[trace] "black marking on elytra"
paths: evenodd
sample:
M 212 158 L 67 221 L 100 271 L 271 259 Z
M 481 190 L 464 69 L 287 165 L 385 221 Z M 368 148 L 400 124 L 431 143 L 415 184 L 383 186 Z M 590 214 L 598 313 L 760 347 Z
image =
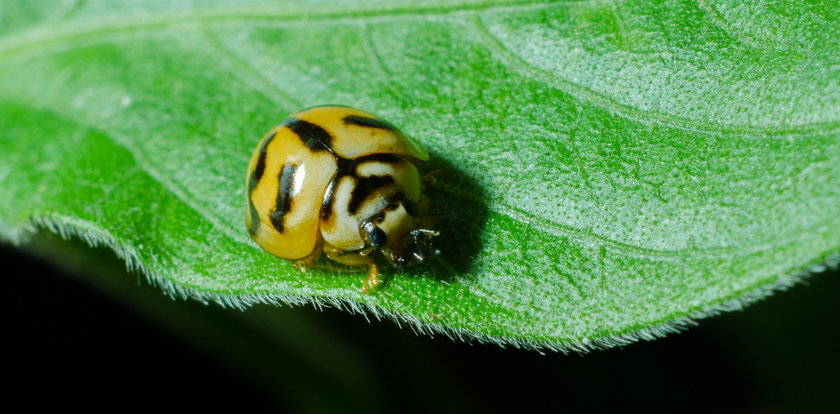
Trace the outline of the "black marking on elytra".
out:
M 249 232 L 252 236 L 256 234 L 260 226 L 259 214 L 256 209 L 251 198 L 253 192 L 264 174 L 267 154 L 267 147 L 272 142 L 276 135 L 276 130 L 261 143 L 257 162 L 249 178 L 247 188 L 249 212 L 251 220 L 251 224 L 249 227 Z
M 285 164 L 281 170 L 278 178 L 279 182 L 278 192 L 275 205 L 270 214 L 270 219 L 275 229 L 281 233 L 284 231 L 284 221 L 285 215 L 291 210 L 293 183 L 294 176 L 299 166 L 298 164 Z
M 328 185 L 322 201 L 321 211 L 320 212 L 322 221 L 328 221 L 333 212 L 333 203 L 335 192 L 341 179 L 346 176 L 356 177 L 354 170 L 358 160 L 352 160 L 338 156 L 336 157 L 337 165 L 337 169 L 336 173 L 330 181 Z
M 258 159 L 249 181 L 249 194 L 252 192 L 261 179 L 264 173 L 267 154 L 267 147 L 272 142 L 276 135 L 276 130 L 260 144 Z
M 294 117 L 290 117 L 283 121 L 283 124 L 294 132 L 301 140 L 306 147 L 313 151 L 328 151 L 332 153 L 331 147 L 332 137 L 326 130 L 315 124 Z
M 388 205 L 386 206 L 386 210 L 391 210 L 395 209 L 400 204 L 402 204 L 406 211 L 410 216 L 417 217 L 419 214 L 419 207 L 417 203 L 402 192 L 396 192 L 389 195 L 387 198 Z
M 408 197 L 403 195 L 401 198 L 401 202 L 404 207 L 406 211 L 410 216 L 417 217 L 419 214 L 419 208 L 416 202 L 412 200 Z
M 259 215 L 254 205 L 252 197 L 253 192 L 256 187 L 258 180 L 255 173 L 252 172 L 249 178 L 247 187 L 248 205 L 250 217 L 250 221 L 249 232 L 252 236 L 256 234 L 260 224 L 259 219 Z
M 252 201 L 249 196 L 248 203 L 249 210 L 250 216 L 250 225 L 248 229 L 250 234 L 255 237 L 260 225 L 260 221 L 258 212 L 255 207 Z
M 333 203 L 335 192 L 339 182 L 343 175 L 339 173 L 333 176 L 328 185 L 324 196 L 322 202 L 321 209 L 320 213 L 322 221 L 328 221 L 331 216 L 333 212 Z
M 352 216 L 356 213 L 364 200 L 374 192 L 384 186 L 392 184 L 396 181 L 392 176 L 369 176 L 358 180 L 351 194 L 351 198 L 348 204 L 348 211 Z
M 343 120 L 346 125 L 353 125 L 365 127 L 381 129 L 391 131 L 398 132 L 398 129 L 392 124 L 386 121 L 381 119 L 362 116 L 356 115 L 348 115 Z
M 396 164 L 400 162 L 400 157 L 392 154 L 373 154 L 358 158 L 354 160 L 356 164 L 360 164 L 366 162 L 379 162 L 387 164 Z
M 388 154 L 375 154 L 353 159 L 349 159 L 337 156 L 337 171 L 328 185 L 322 202 L 321 211 L 321 217 L 322 221 L 328 221 L 333 212 L 333 206 L 334 194 L 339 182 L 343 177 L 348 176 L 358 179 L 356 172 L 356 167 L 361 163 L 372 161 L 376 161 L 390 164 L 399 162 L 399 157 Z M 363 199 L 357 201 L 359 204 Z
M 356 161 L 341 157 L 337 157 L 337 175 L 341 176 L 348 175 L 353 175 L 353 170 L 355 169 Z

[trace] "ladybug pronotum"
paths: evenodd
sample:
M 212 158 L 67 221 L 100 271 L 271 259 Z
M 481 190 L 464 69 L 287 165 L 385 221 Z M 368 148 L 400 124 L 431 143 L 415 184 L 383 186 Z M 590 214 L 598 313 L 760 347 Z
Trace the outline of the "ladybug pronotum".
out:
M 261 248 L 278 257 L 295 261 L 295 267 L 306 269 L 323 251 L 329 259 L 344 265 L 368 267 L 368 275 L 362 288 L 366 293 L 382 284 L 373 252 L 380 251 L 393 266 L 400 267 L 423 261 L 439 253 L 430 243 L 437 232 L 431 228 L 432 219 L 425 217 L 429 202 L 422 192 L 424 184 L 432 180 L 434 172 L 421 179 L 416 165 L 429 159 L 427 151 L 384 119 L 363 111 L 343 106 L 317 106 L 293 114 L 265 135 L 250 160 L 247 177 L 247 208 L 246 223 L 251 236 Z

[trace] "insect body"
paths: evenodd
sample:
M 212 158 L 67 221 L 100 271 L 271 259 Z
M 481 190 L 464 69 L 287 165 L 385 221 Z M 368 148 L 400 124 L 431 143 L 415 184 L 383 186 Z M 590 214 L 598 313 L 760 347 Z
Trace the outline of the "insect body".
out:
M 373 254 L 378 249 L 395 268 L 422 261 L 439 252 L 431 247 L 431 240 L 438 233 L 430 228 L 431 219 L 424 217 L 429 202 L 421 193 L 425 179 L 421 179 L 416 164 L 428 160 L 428 152 L 389 123 L 373 115 L 353 108 L 336 106 L 318 106 L 293 114 L 265 136 L 251 158 L 247 178 L 247 224 L 249 233 L 261 248 L 278 257 L 296 261 L 296 267 L 307 267 L 323 252 L 331 259 L 347 266 L 368 266 L 368 277 L 363 285 L 366 292 L 382 284 Z

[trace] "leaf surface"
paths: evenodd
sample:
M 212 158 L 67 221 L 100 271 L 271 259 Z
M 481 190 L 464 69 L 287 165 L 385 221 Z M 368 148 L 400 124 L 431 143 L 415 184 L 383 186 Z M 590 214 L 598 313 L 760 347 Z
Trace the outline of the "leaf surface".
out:
M 23 241 L 34 224 L 110 246 L 170 293 L 235 306 L 266 302 L 331 304 L 398 318 L 421 330 L 529 347 L 586 349 L 660 335 L 709 313 L 734 308 L 797 280 L 808 270 L 838 261 L 840 222 L 840 6 L 835 2 L 741 4 L 736 1 L 617 1 L 543 2 L 521 1 L 400 1 L 194 2 L 20 1 L 6 2 L 0 10 L 0 221 L 4 238 Z M 248 159 L 262 134 L 290 113 L 308 106 L 329 103 L 350 105 L 379 114 L 424 144 L 433 157 L 423 169 L 448 171 L 429 192 L 432 215 L 439 217 L 441 257 L 432 265 L 392 274 L 388 287 L 374 296 L 360 293 L 364 273 L 323 262 L 305 275 L 261 251 L 249 238 L 244 225 L 244 178 Z

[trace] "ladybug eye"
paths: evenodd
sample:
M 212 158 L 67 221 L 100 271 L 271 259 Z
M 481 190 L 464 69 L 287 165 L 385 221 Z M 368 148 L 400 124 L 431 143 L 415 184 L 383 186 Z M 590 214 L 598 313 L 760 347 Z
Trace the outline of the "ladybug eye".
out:
M 384 231 L 379 228 L 375 226 L 371 226 L 367 231 L 367 237 L 369 242 L 371 246 L 376 247 L 380 247 L 384 245 L 387 241 L 387 237 Z
M 384 213 L 382 213 L 378 215 L 375 220 L 376 220 L 377 223 L 383 223 L 386 217 Z
M 386 206 L 386 210 L 391 211 L 395 210 L 398 208 L 399 204 L 396 203 L 392 203 Z

